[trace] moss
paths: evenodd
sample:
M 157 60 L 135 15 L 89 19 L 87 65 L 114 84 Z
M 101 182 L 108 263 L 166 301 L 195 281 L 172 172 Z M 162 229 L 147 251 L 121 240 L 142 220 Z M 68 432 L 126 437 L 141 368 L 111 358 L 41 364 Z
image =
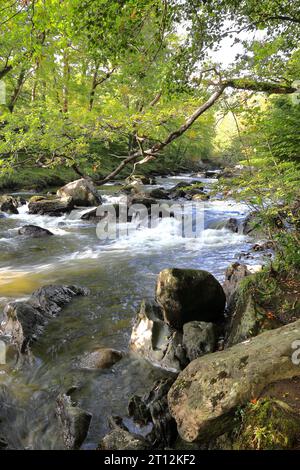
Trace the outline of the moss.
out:
M 236 450 L 277 450 L 292 449 L 296 443 L 300 433 L 300 417 L 294 413 L 290 407 L 284 403 L 276 400 L 265 398 L 248 404 L 245 408 L 239 410 L 240 415 L 239 424 L 235 429 L 235 436 L 233 448 Z

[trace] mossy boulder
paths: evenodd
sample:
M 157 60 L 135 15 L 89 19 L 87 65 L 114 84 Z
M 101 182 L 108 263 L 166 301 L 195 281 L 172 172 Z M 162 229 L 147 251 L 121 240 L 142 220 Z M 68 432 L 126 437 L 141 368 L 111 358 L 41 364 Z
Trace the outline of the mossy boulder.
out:
M 191 362 L 179 375 L 168 394 L 168 404 L 172 415 L 176 420 L 179 433 L 183 439 L 189 442 L 202 441 L 207 441 L 228 432 L 234 427 L 236 410 L 259 397 L 265 388 L 274 382 L 300 376 L 300 367 L 292 361 L 292 344 L 300 338 L 300 320 L 293 323 L 277 329 L 263 333 L 243 343 L 238 344 L 225 350 L 206 355 Z
M 202 270 L 183 269 L 171 268 L 160 272 L 157 279 L 156 290 L 156 300 L 162 309 L 165 321 L 171 326 L 181 330 L 184 324 L 193 321 L 216 322 L 222 320 L 225 306 L 226 299 L 222 287 L 212 274 L 206 271 Z

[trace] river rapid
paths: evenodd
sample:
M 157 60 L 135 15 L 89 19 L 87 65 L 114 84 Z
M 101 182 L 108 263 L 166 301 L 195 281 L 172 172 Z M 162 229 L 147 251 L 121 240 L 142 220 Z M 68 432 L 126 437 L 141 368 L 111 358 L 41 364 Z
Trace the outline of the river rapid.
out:
M 145 392 L 155 380 L 166 373 L 134 355 L 128 355 L 109 370 L 95 372 L 79 370 L 74 366 L 77 357 L 97 347 L 110 347 L 127 352 L 133 318 L 142 298 L 153 299 L 156 276 L 163 269 L 169 267 L 204 269 L 215 275 L 221 283 L 224 279 L 224 271 L 229 264 L 237 260 L 240 253 L 249 249 L 253 241 L 240 233 L 233 233 L 223 228 L 217 230 L 218 223 L 232 217 L 243 220 L 249 210 L 246 206 L 233 201 L 213 198 L 205 203 L 199 203 L 204 213 L 204 229 L 200 238 L 185 239 L 176 230 L 176 222 L 166 218 L 154 229 L 144 228 L 109 242 L 102 241 L 97 238 L 95 225 L 83 221 L 79 218 L 88 209 L 79 209 L 66 216 L 56 217 L 29 215 L 27 205 L 21 207 L 19 213 L 0 220 L 0 320 L 4 304 L 11 300 L 27 298 L 38 287 L 51 284 L 76 284 L 90 289 L 91 295 L 76 299 L 69 305 L 46 327 L 43 335 L 32 348 L 35 360 L 32 365 L 17 371 L 0 370 L 0 383 L 7 386 L 0 402 L 4 402 L 5 428 L 11 448 L 46 449 L 64 449 L 59 424 L 55 415 L 55 400 L 58 394 L 74 386 L 79 387 L 74 396 L 80 407 L 93 414 L 90 430 L 83 449 L 94 449 L 103 435 L 108 431 L 107 418 L 111 415 L 126 416 L 128 400 L 132 394 Z M 17 235 L 18 228 L 27 224 L 34 224 L 51 230 L 56 236 L 38 239 L 27 238 Z M 157 187 L 171 188 L 180 181 L 189 182 L 198 178 L 182 175 L 177 177 L 157 178 Z M 107 184 L 101 191 L 105 202 L 116 202 L 115 187 Z M 217 180 L 199 178 L 207 191 Z

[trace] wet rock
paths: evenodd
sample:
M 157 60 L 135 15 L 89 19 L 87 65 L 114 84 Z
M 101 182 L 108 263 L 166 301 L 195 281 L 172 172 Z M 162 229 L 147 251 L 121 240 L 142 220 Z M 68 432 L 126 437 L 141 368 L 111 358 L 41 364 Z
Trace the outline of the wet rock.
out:
M 110 419 L 110 427 L 112 428 L 111 432 L 104 437 L 99 443 L 98 450 L 145 450 L 150 449 L 150 445 L 143 437 L 130 433 L 126 426 L 122 422 L 121 418 L 114 417 Z
M 206 355 L 193 361 L 179 375 L 169 392 L 168 397 L 169 408 L 177 423 L 179 433 L 183 439 L 189 442 L 204 441 L 228 432 L 234 424 L 234 413 L 238 407 L 247 403 L 252 399 L 256 399 L 266 386 L 278 380 L 288 379 L 300 375 L 299 365 L 294 364 L 292 360 L 292 344 L 300 338 L 300 320 L 292 324 L 270 331 L 261 334 L 247 341 L 220 352 Z
M 60 216 L 66 213 L 71 212 L 74 207 L 74 202 L 71 197 L 65 198 L 46 198 L 42 196 L 33 196 L 29 201 L 28 210 L 29 208 L 29 214 L 33 214 L 53 216 Z
M 109 348 L 100 348 L 92 352 L 86 354 L 78 361 L 77 367 L 84 369 L 92 370 L 99 369 L 106 369 L 111 367 L 123 358 L 123 353 L 119 351 Z
M 47 236 L 52 236 L 53 234 L 52 232 L 46 229 L 33 225 L 25 225 L 18 230 L 19 235 L 22 235 L 34 238 L 39 238 Z
M 183 339 L 182 344 L 187 356 L 188 360 L 191 361 L 206 354 L 211 353 L 215 351 L 217 346 L 218 333 L 216 325 L 212 323 L 195 321 L 184 324 L 183 329 Z
M 17 214 L 19 213 L 18 208 L 19 204 L 16 198 L 6 195 L 2 195 L 4 196 L 0 196 L 0 210 L 5 213 L 13 214 Z
M 156 300 L 162 309 L 165 321 L 171 326 L 178 329 L 182 328 L 184 324 L 194 320 L 201 321 L 214 322 L 222 320 L 225 306 L 226 299 L 222 287 L 212 274 L 206 271 L 201 270 L 183 269 L 172 268 L 161 271 L 158 276 L 156 287 Z
M 254 244 L 251 248 L 251 250 L 257 252 L 269 250 L 273 250 L 275 247 L 275 245 L 273 241 L 269 240 L 264 242 Z
M 75 206 L 99 206 L 102 202 L 101 197 L 98 192 L 92 181 L 82 178 L 69 183 L 61 188 L 57 192 L 57 196 L 60 198 L 67 198 L 71 197 Z
M 28 352 L 29 345 L 43 332 L 44 327 L 50 319 L 58 315 L 62 308 L 72 300 L 76 296 L 87 295 L 89 290 L 76 286 L 58 286 L 50 285 L 39 289 L 32 294 L 28 301 L 20 302 L 12 302 L 7 304 L 4 309 L 4 318 L 1 327 L 0 333 L 11 338 L 11 343 L 16 345 L 19 351 L 24 354 Z
M 0 212 L 0 219 L 8 217 L 4 214 L 6 213 Z
M 226 223 L 224 227 L 225 227 L 225 229 L 229 230 L 234 233 L 238 233 L 239 229 L 239 223 L 237 219 L 235 218 L 229 218 Z
M 86 438 L 89 428 L 92 416 L 91 414 L 72 403 L 71 397 L 65 394 L 61 394 L 57 399 L 56 406 L 56 412 L 62 427 L 63 434 L 63 438 L 66 448 L 74 450 L 79 449 Z
M 128 207 L 130 207 L 133 205 L 140 205 L 138 204 L 145 206 L 149 212 L 151 209 L 152 205 L 157 205 L 157 203 L 156 199 L 149 197 L 146 195 L 141 194 L 139 195 L 135 195 L 128 198 Z
M 162 313 L 157 304 L 143 301 L 133 327 L 130 342 L 130 349 L 135 352 L 141 355 L 155 365 L 170 371 L 178 372 L 185 363 L 184 353 L 182 349 L 182 333 L 176 330 L 164 323 Z
M 178 435 L 176 423 L 173 417 L 171 416 L 168 408 L 167 395 L 176 378 L 175 377 L 166 379 L 162 379 L 156 382 L 151 390 L 142 397 L 137 396 L 133 396 L 130 401 L 128 407 L 129 416 L 133 418 L 138 423 L 147 424 L 151 423 L 152 427 L 151 432 L 146 436 L 148 440 L 155 449 L 169 447 L 174 443 Z
M 166 189 L 162 188 L 154 188 L 149 194 L 150 197 L 156 199 L 170 199 L 169 194 L 169 193 Z

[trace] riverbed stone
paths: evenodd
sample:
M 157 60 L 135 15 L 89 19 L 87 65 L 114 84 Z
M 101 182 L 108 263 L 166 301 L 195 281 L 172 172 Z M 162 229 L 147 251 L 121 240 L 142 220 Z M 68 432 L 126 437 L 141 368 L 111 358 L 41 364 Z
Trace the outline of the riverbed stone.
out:
M 80 448 L 87 436 L 92 416 L 90 413 L 82 409 L 72 402 L 71 397 L 65 394 L 62 394 L 58 396 L 56 404 L 56 412 L 62 427 L 63 437 L 64 442 L 67 449 L 74 450 L 80 449 Z
M 212 323 L 205 322 L 193 321 L 183 325 L 183 339 L 182 344 L 187 356 L 188 360 L 191 361 L 206 354 L 214 352 L 216 350 L 218 335 L 218 331 L 216 325 Z
M 19 351 L 24 354 L 29 351 L 29 346 L 38 336 L 42 334 L 44 327 L 48 322 L 52 318 L 59 314 L 63 307 L 69 303 L 74 297 L 88 294 L 88 290 L 77 286 L 62 286 L 50 285 L 36 290 L 27 301 L 13 302 L 8 303 L 4 309 L 4 318 L 0 328 L 0 333 L 11 338 L 11 343 L 16 345 Z
M 238 287 L 241 281 L 246 277 L 252 274 L 247 265 L 237 262 L 235 262 L 229 266 L 226 270 L 225 275 L 225 280 L 223 284 L 223 289 L 225 293 L 227 301 L 227 306 L 230 307 L 232 303 Z
M 99 348 L 94 351 L 84 354 L 82 358 L 78 361 L 78 367 L 82 369 L 92 370 L 99 369 L 106 369 L 112 367 L 116 363 L 120 361 L 124 357 L 123 353 L 114 349 L 108 348 Z
M 57 191 L 57 196 L 60 198 L 66 198 L 71 197 L 75 206 L 97 206 L 101 204 L 102 200 L 100 195 L 91 180 L 82 178 L 68 183 Z
M 130 342 L 130 349 L 135 352 L 141 355 L 146 359 L 155 365 L 167 370 L 176 372 L 180 371 L 185 363 L 185 356 L 182 347 L 182 333 L 174 329 L 164 322 L 162 312 L 157 304 L 143 301 L 136 318 L 133 327 Z
M 56 197 L 52 198 L 48 198 L 41 196 L 33 196 L 29 201 L 28 210 L 29 208 L 29 214 L 33 214 L 53 216 L 60 216 L 64 214 L 72 211 L 74 207 L 74 202 L 72 197 L 60 198 Z
M 172 328 L 182 329 L 183 325 L 191 321 L 201 321 L 214 322 L 222 320 L 225 306 L 226 299 L 222 287 L 212 274 L 206 271 L 201 270 L 170 268 L 160 272 L 157 279 L 156 290 L 156 297 L 157 303 L 161 306 L 163 313 L 165 322 L 169 324 Z
M 33 238 L 40 238 L 55 235 L 50 231 L 48 230 L 35 225 L 25 225 L 18 230 L 18 234 Z
M 152 190 L 149 194 L 150 197 L 156 199 L 170 199 L 168 190 L 167 190 L 162 187 L 158 188 L 156 188 Z
M 293 323 L 274 330 L 263 333 L 249 340 L 222 351 L 206 355 L 191 362 L 179 375 L 168 394 L 168 402 L 171 413 L 177 423 L 179 433 L 183 439 L 189 442 L 204 441 L 227 432 L 234 425 L 234 414 L 237 408 L 257 398 L 266 386 L 278 380 L 288 379 L 300 375 L 299 365 L 292 361 L 293 343 L 300 339 L 300 320 Z

